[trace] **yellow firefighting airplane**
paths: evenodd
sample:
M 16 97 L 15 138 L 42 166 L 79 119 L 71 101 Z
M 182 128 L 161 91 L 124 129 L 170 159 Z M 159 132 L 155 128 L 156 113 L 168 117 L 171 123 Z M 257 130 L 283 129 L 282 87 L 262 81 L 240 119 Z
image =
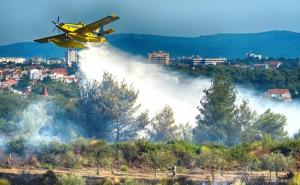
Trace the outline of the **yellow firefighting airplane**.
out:
M 82 22 L 76 23 L 59 23 L 59 18 L 58 16 L 57 22 L 53 21 L 52 22 L 56 27 L 54 28 L 64 32 L 65 33 L 61 34 L 44 38 L 33 40 L 40 43 L 46 43 L 51 42 L 61 47 L 70 48 L 85 48 L 84 43 L 89 42 L 96 42 L 103 43 L 107 40 L 103 37 L 115 31 L 113 29 L 109 29 L 105 31 L 104 32 L 103 26 L 112 22 L 118 19 L 119 19 L 119 17 L 115 15 L 111 15 L 90 24 L 86 25 Z

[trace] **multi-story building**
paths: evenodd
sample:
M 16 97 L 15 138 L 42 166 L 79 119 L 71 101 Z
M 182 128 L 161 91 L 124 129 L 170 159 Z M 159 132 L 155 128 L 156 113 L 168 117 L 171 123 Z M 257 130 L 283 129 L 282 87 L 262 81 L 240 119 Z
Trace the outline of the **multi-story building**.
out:
M 46 60 L 40 57 L 33 57 L 30 59 L 30 63 L 33 64 L 35 64 L 40 65 L 38 64 L 46 63 Z
M 77 50 L 73 50 L 71 49 L 67 51 L 66 54 L 66 63 L 68 67 L 70 67 L 74 64 L 77 64 L 78 62 L 78 52 Z
M 215 65 L 225 63 L 227 62 L 227 58 L 205 58 L 204 63 L 206 65 Z
M 185 56 L 179 57 L 172 59 L 172 64 L 175 65 L 181 66 L 184 67 L 194 67 L 202 65 L 204 61 L 204 59 L 198 55 L 194 55 L 187 57 Z
M 48 58 L 46 62 L 49 66 L 49 64 L 63 64 L 64 62 L 62 59 L 50 58 L 49 59 Z
M 193 65 L 194 66 L 199 66 L 203 63 L 204 59 L 198 55 L 192 57 Z
M 170 57 L 169 53 L 161 51 L 156 52 L 148 53 L 148 60 L 152 62 L 152 63 L 161 64 L 169 65 L 170 63 Z
M 26 59 L 21 57 L 0 57 L 0 63 L 7 63 L 11 62 L 13 63 L 24 64 L 26 61 Z

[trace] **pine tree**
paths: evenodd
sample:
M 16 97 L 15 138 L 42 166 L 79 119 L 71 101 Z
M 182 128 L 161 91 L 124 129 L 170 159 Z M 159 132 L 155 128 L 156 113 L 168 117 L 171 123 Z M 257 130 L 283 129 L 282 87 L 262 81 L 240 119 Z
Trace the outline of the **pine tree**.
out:
M 214 78 L 214 79 L 210 88 L 204 90 L 204 97 L 201 99 L 199 108 L 200 114 L 196 117 L 197 121 L 197 126 L 194 130 L 194 138 L 196 142 L 201 143 L 209 142 L 214 143 L 232 145 L 231 136 L 233 133 L 237 126 L 235 125 L 234 118 L 235 108 L 236 108 L 234 104 L 236 99 L 236 91 L 230 79 L 226 78 L 223 76 L 218 76 Z
M 82 94 L 81 102 L 84 111 L 86 115 L 86 119 L 88 131 L 92 136 L 117 142 L 137 139 L 137 135 L 139 131 L 143 130 L 147 123 L 147 120 L 145 120 L 145 113 L 141 113 L 141 115 L 135 116 L 140 106 L 141 105 L 137 104 L 138 92 L 133 87 L 129 85 L 124 81 L 120 83 L 115 80 L 111 74 L 106 73 L 103 75 L 103 79 L 101 83 L 96 82 L 92 82 L 87 86 L 83 89 Z
M 233 132 L 232 136 L 233 142 L 234 144 L 238 144 L 241 140 L 244 141 L 251 140 L 251 136 L 252 137 L 250 133 L 252 133 L 254 132 L 252 128 L 257 118 L 257 113 L 255 112 L 250 109 L 248 100 L 244 100 L 241 105 L 238 106 L 235 111 L 234 122 L 235 120 L 236 130 Z
M 280 140 L 288 137 L 287 133 L 284 129 L 284 128 L 286 124 L 286 117 L 283 115 L 278 113 L 274 113 L 269 109 L 259 116 L 257 120 L 254 124 L 253 126 L 254 130 L 262 136 L 262 135 L 267 134 L 271 136 L 273 140 Z
M 152 121 L 151 126 L 152 126 L 152 130 L 150 132 L 150 139 L 157 142 L 158 141 L 165 141 L 172 140 L 177 138 L 177 127 L 175 124 L 174 113 L 171 107 L 170 106 L 166 106 L 159 112 L 158 112 Z

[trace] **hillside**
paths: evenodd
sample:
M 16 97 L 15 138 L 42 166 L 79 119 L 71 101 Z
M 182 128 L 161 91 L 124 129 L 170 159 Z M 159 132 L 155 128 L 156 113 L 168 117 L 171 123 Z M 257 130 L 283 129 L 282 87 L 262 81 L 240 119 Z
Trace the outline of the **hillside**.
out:
M 205 57 L 220 57 L 235 58 L 239 57 L 241 58 L 245 57 L 245 53 L 250 52 L 250 51 L 262 54 L 265 56 L 280 57 L 300 57 L 300 33 L 284 31 L 269 31 L 271 32 L 239 34 L 219 34 L 202 36 L 190 38 L 180 37 L 174 37 L 150 35 L 138 34 L 114 34 L 108 38 L 109 42 L 115 47 L 132 54 L 143 55 L 145 56 L 148 52 L 156 50 L 162 50 L 170 52 L 172 56 L 177 56 L 198 54 Z M 17 56 L 30 57 L 34 56 L 55 57 L 63 57 L 65 49 L 56 47 L 51 44 L 42 44 L 31 42 L 25 42 L 23 43 L 17 43 L 9 45 L 0 46 L 0 56 Z

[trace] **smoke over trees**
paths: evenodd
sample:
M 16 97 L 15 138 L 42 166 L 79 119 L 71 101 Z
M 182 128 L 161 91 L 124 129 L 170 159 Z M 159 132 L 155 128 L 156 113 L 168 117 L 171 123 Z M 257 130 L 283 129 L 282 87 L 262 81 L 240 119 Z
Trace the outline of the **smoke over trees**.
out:
M 139 105 L 136 103 L 138 95 L 138 92 L 131 86 L 129 86 L 124 80 L 120 83 L 113 79 L 112 74 L 104 73 L 102 82 L 90 82 L 87 86 L 83 87 L 82 94 L 80 101 L 80 104 L 86 118 L 87 133 L 93 137 L 119 142 L 122 141 L 127 141 L 137 139 L 137 133 L 145 128 L 147 121 L 147 116 L 144 112 L 137 116 L 135 115 L 139 109 Z
M 174 114 L 172 108 L 169 106 L 165 106 L 161 111 L 156 114 L 151 123 L 152 130 L 150 133 L 150 140 L 158 142 L 159 141 L 167 141 L 171 140 L 178 139 L 176 132 L 178 128 L 177 127 L 175 124 Z
M 66 141 L 79 136 L 83 136 L 105 140 L 111 142 L 133 141 L 141 138 L 145 138 L 155 142 L 175 140 L 181 140 L 194 141 L 197 143 L 206 143 L 223 144 L 231 146 L 244 142 L 248 142 L 260 140 L 264 134 L 268 134 L 275 140 L 280 140 L 286 138 L 288 134 L 283 130 L 286 123 L 286 119 L 283 115 L 267 110 L 263 113 L 259 114 L 250 108 L 247 100 L 243 101 L 240 105 L 236 105 L 236 91 L 230 79 L 222 77 L 216 77 L 212 82 L 210 88 L 204 90 L 204 95 L 200 102 L 199 110 L 199 114 L 196 119 L 198 124 L 193 129 L 189 124 L 185 125 L 176 123 L 175 114 L 170 106 L 167 105 L 154 115 L 149 115 L 148 111 L 143 111 L 137 101 L 139 93 L 135 88 L 124 81 L 118 82 L 110 73 L 104 73 L 101 81 L 91 81 L 76 88 L 74 85 L 60 84 L 50 82 L 54 96 L 48 98 L 35 96 L 26 98 L 6 93 L 1 93 L 0 98 L 0 133 L 3 139 L 8 140 L 7 144 L 12 146 L 11 151 L 21 151 L 22 145 L 24 149 L 28 139 L 54 139 L 53 137 Z M 63 92 L 68 92 L 65 97 Z M 25 135 L 27 139 L 23 138 Z
M 293 137 L 295 138 L 293 139 L 300 139 L 300 130 L 299 128 L 298 132 L 295 133 Z
M 244 100 L 240 106 L 235 105 L 236 101 L 236 92 L 232 83 L 228 78 L 218 76 L 212 81 L 211 88 L 204 90 L 204 96 L 200 102 L 200 106 L 199 108 L 200 113 L 197 117 L 197 126 L 193 131 L 195 141 L 199 143 L 207 143 L 224 144 L 230 146 L 238 144 L 241 142 L 246 142 L 258 140 L 261 140 L 263 135 L 266 134 L 270 135 L 273 139 L 278 140 L 286 138 L 288 134 L 284 131 L 284 127 L 286 124 L 286 117 L 277 113 L 273 113 L 270 109 L 266 110 L 263 114 L 259 115 L 254 111 L 251 110 L 247 100 Z

